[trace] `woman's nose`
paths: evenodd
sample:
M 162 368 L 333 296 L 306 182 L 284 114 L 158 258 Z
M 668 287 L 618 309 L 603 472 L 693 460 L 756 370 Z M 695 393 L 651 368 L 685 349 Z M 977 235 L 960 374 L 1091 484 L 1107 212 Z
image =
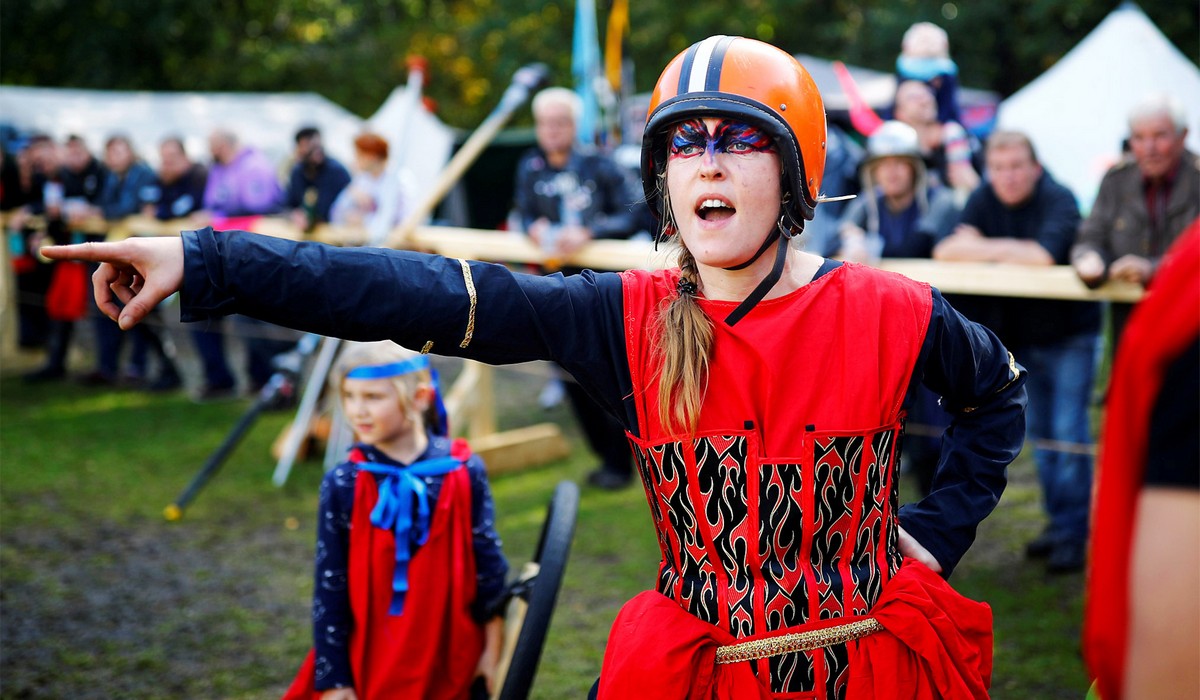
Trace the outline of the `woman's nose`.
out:
M 723 168 L 720 161 L 720 154 L 714 149 L 710 145 L 701 156 L 700 165 L 700 173 L 702 177 L 711 178 L 719 178 L 723 176 Z

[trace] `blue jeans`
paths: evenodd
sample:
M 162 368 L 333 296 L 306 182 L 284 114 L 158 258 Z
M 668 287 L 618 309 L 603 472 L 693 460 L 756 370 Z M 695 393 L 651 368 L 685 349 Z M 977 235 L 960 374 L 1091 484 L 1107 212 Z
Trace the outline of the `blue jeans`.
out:
M 1087 541 L 1093 466 L 1093 457 L 1084 451 L 1091 448 L 1089 409 L 1095 374 L 1097 335 L 1089 333 L 1070 337 L 1055 343 L 1025 347 L 1014 353 L 1018 361 L 1028 370 L 1026 423 L 1028 438 L 1035 441 L 1034 454 L 1051 536 L 1061 540 Z
M 211 389 L 232 389 L 236 382 L 227 362 L 224 348 L 223 323 L 219 321 L 210 321 L 208 327 L 197 326 L 190 329 L 195 348 L 203 366 L 206 386 Z

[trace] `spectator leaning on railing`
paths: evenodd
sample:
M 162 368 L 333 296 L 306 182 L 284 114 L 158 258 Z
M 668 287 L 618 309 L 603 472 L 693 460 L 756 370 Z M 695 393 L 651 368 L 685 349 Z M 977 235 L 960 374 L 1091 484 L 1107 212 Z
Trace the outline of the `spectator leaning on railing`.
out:
M 56 299 L 68 299 L 86 285 L 85 272 L 79 268 L 39 262 L 32 253 L 46 243 L 60 243 L 79 238 L 67 224 L 69 218 L 83 216 L 98 202 L 107 173 L 105 169 L 92 155 L 82 138 L 70 135 L 61 149 L 48 136 L 38 135 L 31 139 L 23 155 L 30 168 L 26 203 L 10 221 L 9 225 L 21 239 L 24 253 L 17 282 L 22 298 L 20 311 L 23 340 L 31 329 L 43 327 L 46 357 L 41 367 L 25 375 L 26 381 L 36 382 L 61 379 L 66 376 L 66 362 L 75 322 L 83 313 L 82 306 L 70 311 L 48 302 L 52 296 Z M 45 228 L 25 230 L 29 215 L 44 215 Z
M 327 156 L 324 149 L 320 132 L 314 127 L 303 127 L 295 134 L 295 164 L 291 170 L 285 194 L 285 205 L 292 223 L 302 230 L 309 231 L 317 224 L 330 221 L 330 210 L 338 196 L 351 180 L 350 174 L 340 162 Z
M 1026 420 L 1030 437 L 1035 440 L 1035 457 L 1049 524 L 1045 532 L 1027 545 L 1026 552 L 1029 557 L 1048 557 L 1047 569 L 1054 574 L 1081 570 L 1085 563 L 1092 475 L 1088 408 L 1092 389 L 1100 317 L 1097 303 L 1035 299 L 987 298 L 973 302 L 963 313 L 994 330 L 1029 372 Z M 1065 264 L 1081 217 L 1073 194 L 1042 170 L 1031 142 L 1023 133 L 999 130 L 990 136 L 985 151 L 987 182 L 973 193 L 963 209 L 960 225 L 934 248 L 933 257 L 939 260 L 995 262 L 1040 266 Z
M 407 173 L 400 167 L 388 167 L 389 144 L 382 136 L 367 132 L 355 137 L 355 173 L 349 185 L 342 189 L 333 204 L 329 215 L 332 222 L 339 225 L 360 226 L 366 229 L 368 241 L 373 244 L 381 243 L 395 226 L 401 222 L 412 202 L 408 201 L 411 189 Z
M 840 248 L 837 255 L 847 261 L 878 265 L 881 258 L 929 258 L 935 243 L 950 233 L 958 218 L 959 210 L 949 189 L 929 183 L 921 153 L 917 131 L 900 121 L 887 121 L 868 138 L 865 160 L 861 167 L 862 191 L 849 205 L 839 224 Z M 922 496 L 930 492 L 941 448 L 940 433 L 949 425 L 950 415 L 939 406 L 939 396 L 923 385 L 913 400 L 908 417 L 910 431 L 903 453 L 905 464 L 917 477 Z
M 1097 286 L 1110 278 L 1145 285 L 1155 273 L 1164 252 L 1188 225 L 1200 215 L 1200 156 L 1185 149 L 1186 119 L 1182 105 L 1173 97 L 1158 95 L 1141 101 L 1129 114 L 1131 160 L 1122 161 L 1105 175 L 1090 215 L 1080 226 L 1078 240 L 1071 253 L 1071 263 L 1082 280 L 1090 286 Z M 1111 307 L 1114 339 L 1120 337 L 1132 305 L 1115 303 Z
M 194 225 L 202 226 L 220 218 L 277 214 L 281 210 L 282 196 L 274 165 L 267 156 L 254 147 L 241 144 L 236 134 L 224 128 L 213 131 L 208 140 L 213 161 L 210 165 L 204 198 L 204 210 L 193 214 Z M 271 357 L 288 349 L 294 344 L 295 335 L 259 321 L 239 316 L 233 321 L 244 341 L 249 389 L 255 391 L 266 383 L 272 374 Z M 234 378 L 226 360 L 220 321 L 215 321 L 210 327 L 193 331 L 193 336 L 206 368 L 206 384 L 200 391 L 200 399 L 228 397 L 234 393 Z
M 71 214 L 72 221 L 87 217 L 100 216 L 109 221 L 121 219 L 138 213 L 158 197 L 159 191 L 156 175 L 152 169 L 137 156 L 128 137 L 124 135 L 113 135 L 106 141 L 105 154 L 106 172 L 103 179 L 100 194 L 94 206 L 77 207 Z M 88 383 L 107 385 L 123 379 L 138 383 L 146 382 L 148 374 L 148 353 L 153 352 L 159 362 L 159 376 L 150 384 L 156 388 L 169 389 L 180 386 L 180 378 L 173 362 L 167 355 L 161 339 L 154 328 L 148 325 L 141 331 L 132 334 L 132 347 L 124 378 L 120 372 L 120 353 L 126 335 L 112 321 L 102 315 L 93 316 L 97 348 L 96 369 L 84 378 Z
M 242 146 L 234 133 L 225 129 L 217 129 L 210 135 L 209 144 L 213 161 L 210 168 L 204 199 L 204 209 L 208 214 L 205 223 L 214 216 L 223 217 L 272 214 L 279 211 L 282 199 L 274 165 L 261 151 L 249 146 Z
M 144 206 L 142 214 L 162 220 L 174 219 L 187 217 L 202 207 L 207 178 L 207 170 L 203 165 L 193 162 L 189 157 L 181 137 L 172 136 L 162 140 L 159 145 L 160 161 L 158 172 L 158 192 L 155 201 Z

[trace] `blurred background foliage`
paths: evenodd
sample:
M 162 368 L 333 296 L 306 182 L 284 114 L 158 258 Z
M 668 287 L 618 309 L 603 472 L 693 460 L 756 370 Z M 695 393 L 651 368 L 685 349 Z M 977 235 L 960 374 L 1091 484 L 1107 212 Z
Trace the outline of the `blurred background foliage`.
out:
M 394 88 L 407 80 L 407 57 L 420 54 L 430 62 L 425 93 L 436 102 L 440 118 L 454 126 L 470 128 L 487 116 L 517 68 L 534 60 L 549 64 L 556 82 L 569 85 L 574 2 L 563 0 L 226 0 L 93 0 L 84 4 L 63 0 L 25 0 L 0 3 L 0 83 L 20 85 L 159 91 L 315 91 L 363 117 L 372 114 Z M 934 21 L 948 30 L 963 85 L 1011 94 L 1049 67 L 1119 4 L 1089 0 L 1001 0 L 953 3 L 924 0 L 710 0 L 684 5 L 672 0 L 641 0 L 630 3 L 630 27 L 625 53 L 634 65 L 633 92 L 650 91 L 659 70 L 673 55 L 701 37 L 719 33 L 756 37 L 795 53 L 806 53 L 886 71 L 892 71 L 903 31 L 915 21 Z M 1184 54 L 1195 60 L 1200 39 L 1200 12 L 1195 2 L 1144 0 L 1139 5 Z M 596 0 L 602 45 L 612 0 Z

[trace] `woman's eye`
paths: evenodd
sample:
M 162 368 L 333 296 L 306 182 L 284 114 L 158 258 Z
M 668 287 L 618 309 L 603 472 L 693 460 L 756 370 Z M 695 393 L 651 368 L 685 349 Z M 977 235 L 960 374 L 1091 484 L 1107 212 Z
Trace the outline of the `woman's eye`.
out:
M 743 141 L 733 141 L 728 146 L 726 150 L 731 153 L 748 153 L 755 150 L 751 144 Z
M 703 149 L 702 145 L 693 141 L 689 141 L 678 139 L 672 143 L 671 150 L 671 155 L 684 156 L 691 156 L 701 153 Z

